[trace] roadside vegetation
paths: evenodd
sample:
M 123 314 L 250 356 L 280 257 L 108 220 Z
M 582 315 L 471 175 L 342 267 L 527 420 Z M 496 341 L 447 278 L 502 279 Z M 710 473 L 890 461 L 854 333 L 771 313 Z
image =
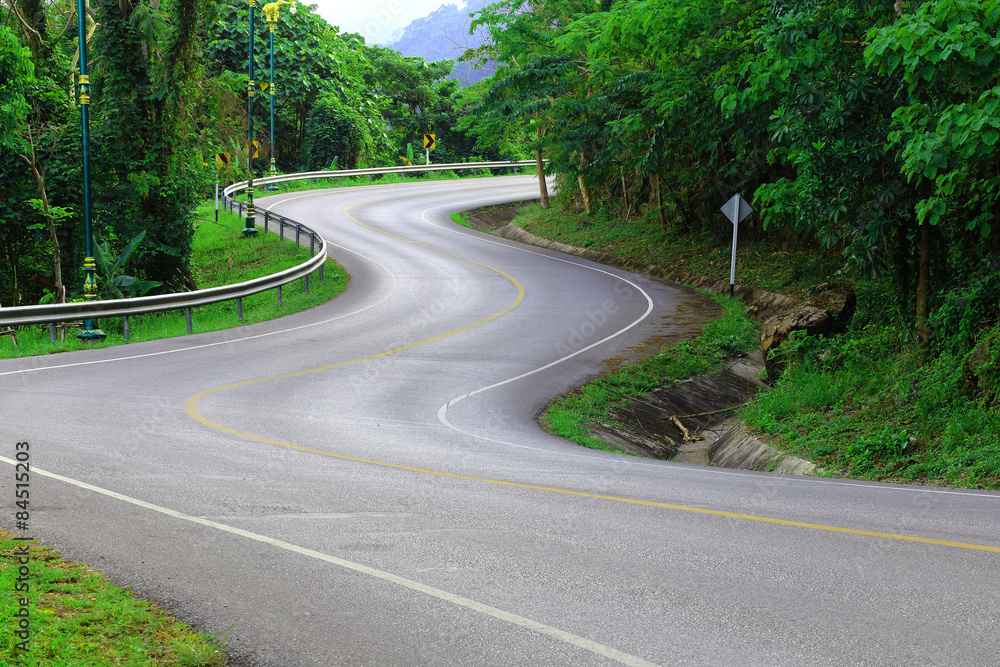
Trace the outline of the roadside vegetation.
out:
M 14 541 L 15 535 L 0 528 L 0 596 L 2 615 L 0 626 L 0 664 L 28 667 L 66 667 L 78 665 L 123 665 L 151 667 L 223 667 L 227 664 L 223 639 L 197 632 L 175 619 L 152 603 L 134 598 L 128 590 L 113 585 L 99 572 L 87 566 L 63 560 L 56 551 L 33 542 Z M 18 650 L 17 644 L 24 640 L 14 635 L 16 622 L 12 614 L 20 609 L 20 598 L 25 594 L 14 592 L 20 563 L 11 556 L 26 545 L 28 549 L 30 638 L 27 651 Z
M 1000 489 L 1000 393 L 997 381 L 1000 364 L 995 347 L 1000 328 L 985 324 L 997 317 L 999 275 L 991 275 L 979 286 L 942 295 L 946 304 L 933 317 L 936 344 L 933 352 L 921 348 L 912 330 L 893 321 L 884 286 L 873 280 L 858 284 L 859 308 L 848 331 L 836 337 L 796 336 L 777 351 L 791 362 L 771 388 L 737 413 L 770 443 L 787 452 L 813 461 L 832 472 L 870 480 L 931 483 L 974 488 Z
M 271 274 L 300 264 L 309 257 L 309 246 L 296 248 L 293 239 L 281 241 L 276 234 L 260 234 L 252 238 L 243 238 L 244 219 L 220 209 L 219 222 L 215 222 L 214 201 L 205 201 L 199 206 L 192 248 L 191 271 L 195 287 L 200 289 L 236 283 Z M 194 333 L 214 331 L 270 320 L 304 310 L 329 301 L 346 289 L 348 277 L 340 266 L 328 259 L 324 268 L 324 280 L 320 280 L 317 271 L 310 276 L 310 292 L 306 295 L 302 281 L 291 282 L 282 289 L 282 304 L 277 304 L 277 293 L 272 290 L 243 299 L 243 322 L 238 321 L 237 304 L 233 301 L 197 307 L 192 310 Z M 64 340 L 52 343 L 47 326 L 20 327 L 16 348 L 8 336 L 0 337 L 0 358 L 11 358 L 125 344 L 122 318 L 107 318 L 99 323 L 107 338 L 101 343 L 85 342 L 76 339 L 77 329 L 68 329 Z M 186 314 L 180 310 L 131 317 L 129 343 L 187 335 Z
M 789 367 L 742 415 L 767 440 L 827 467 L 835 475 L 995 488 L 1000 484 L 1000 380 L 1000 91 L 996 77 L 1000 0 L 932 0 L 925 2 L 814 0 L 539 0 L 524 12 L 521 0 L 494 0 L 473 22 L 491 37 L 470 59 L 502 63 L 460 127 L 476 127 L 482 143 L 501 143 L 519 127 L 558 181 L 558 197 L 527 210 L 518 221 L 540 236 L 718 279 L 727 279 L 732 225 L 718 209 L 739 192 L 756 210 L 740 227 L 737 282 L 807 298 L 823 286 L 852 287 L 859 300 L 849 329 L 830 339 L 798 337 L 779 350 Z
M 748 426 L 770 444 L 790 454 L 814 461 L 830 475 L 885 481 L 932 483 L 973 488 L 1000 489 L 1000 360 L 989 342 L 1000 338 L 996 322 L 1000 300 L 1000 272 L 989 273 L 992 261 L 986 258 L 976 272 L 970 267 L 967 284 L 938 295 L 941 305 L 930 318 L 935 347 L 924 348 L 888 277 L 876 278 L 849 271 L 837 253 L 815 249 L 805 240 L 779 234 L 777 239 L 761 236 L 744 245 L 738 260 L 738 283 L 803 297 L 811 296 L 818 286 L 838 281 L 855 289 L 859 304 L 847 331 L 833 337 L 795 335 L 775 353 L 788 365 L 768 389 L 736 413 Z M 616 424 L 608 409 L 682 379 L 713 371 L 732 355 L 745 353 L 758 344 L 759 326 L 738 302 L 715 294 L 725 314 L 708 324 L 699 338 L 662 351 L 653 358 L 606 375 L 554 401 L 541 418 L 545 429 L 590 448 L 607 449 L 606 445 L 588 433 L 591 424 Z M 731 239 L 706 235 L 670 235 L 649 219 L 623 223 L 602 210 L 589 217 L 573 209 L 569 199 L 558 195 L 548 211 L 532 205 L 523 210 L 516 223 L 539 236 L 575 245 L 589 245 L 641 263 L 682 266 L 696 275 L 727 278 Z
M 727 281 L 730 273 L 732 232 L 720 233 L 714 229 L 685 230 L 674 226 L 662 230 L 650 212 L 623 220 L 616 216 L 620 212 L 598 208 L 590 214 L 574 208 L 574 203 L 560 195 L 550 209 L 543 209 L 537 204 L 527 206 L 518 213 L 517 224 L 533 234 L 572 245 L 611 253 L 643 266 L 651 264 Z M 829 281 L 844 264 L 838 254 L 787 239 L 776 242 L 755 230 L 751 223 L 743 226 L 737 261 L 737 284 L 751 284 L 761 289 L 801 296 L 811 295 L 819 285 Z

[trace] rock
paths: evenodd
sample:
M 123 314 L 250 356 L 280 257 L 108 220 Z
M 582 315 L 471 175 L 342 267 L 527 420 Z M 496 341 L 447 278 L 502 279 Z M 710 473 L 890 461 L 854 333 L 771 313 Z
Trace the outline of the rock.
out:
M 857 301 L 855 293 L 850 289 L 842 287 L 833 287 L 819 293 L 808 300 L 807 304 L 826 310 L 833 319 L 831 326 L 832 333 L 838 333 L 844 330 L 852 317 L 855 310 Z
M 769 353 L 777 348 L 785 341 L 789 339 L 790 334 L 794 331 L 804 331 L 809 335 L 826 334 L 831 331 L 833 320 L 827 310 L 813 305 L 806 304 L 791 309 L 766 320 L 761 331 L 761 348 L 764 354 L 765 362 L 769 380 L 773 382 L 787 366 L 787 361 L 770 357 Z
M 761 332 L 761 347 L 765 357 L 765 364 L 769 379 L 773 382 L 787 366 L 787 360 L 769 358 L 769 352 L 778 348 L 790 335 L 794 331 L 803 331 L 809 335 L 830 335 L 843 331 L 853 315 L 856 305 L 856 296 L 852 290 L 841 287 L 835 287 L 822 291 L 803 304 L 786 310 L 765 320 Z
M 1000 325 L 996 325 L 976 346 L 966 357 L 963 366 L 963 377 L 972 392 L 985 396 L 990 403 L 1000 403 L 1000 357 Z

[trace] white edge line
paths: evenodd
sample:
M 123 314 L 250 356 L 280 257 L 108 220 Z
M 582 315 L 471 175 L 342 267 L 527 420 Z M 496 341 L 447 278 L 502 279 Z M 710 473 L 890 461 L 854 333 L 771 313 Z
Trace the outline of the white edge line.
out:
M 554 366 L 615 337 L 635 326 L 648 315 L 649 311 L 628 327 L 570 355 L 518 376 L 462 395 L 452 399 L 440 407 L 436 417 L 445 426 L 459 433 L 488 442 L 559 456 L 591 459 L 600 457 L 604 461 L 612 460 L 598 454 L 570 453 L 529 446 L 496 439 L 465 431 L 451 424 L 447 417 L 447 409 L 474 394 L 507 384 Z M 968 491 L 872 483 L 861 480 L 840 481 L 820 476 L 782 475 L 777 478 L 792 483 L 819 483 L 837 486 L 862 487 L 875 490 L 885 490 L 935 494 L 969 496 L 1000 500 L 1000 494 L 973 490 Z M 441 226 L 427 219 L 426 214 L 430 211 L 466 205 L 481 200 L 477 199 L 426 209 L 420 217 L 427 223 L 439 229 L 484 242 L 543 257 L 603 273 L 633 285 L 652 303 L 647 293 L 630 281 L 609 271 L 525 248 L 517 243 L 504 243 L 488 237 L 469 233 L 465 228 Z M 760 473 L 722 469 L 706 466 L 692 466 L 682 465 L 683 469 L 700 474 L 759 478 Z M 645 462 L 618 457 L 612 462 L 634 466 L 669 468 L 682 466 L 667 461 Z
M 375 578 L 381 579 L 468 609 L 476 612 L 538 633 L 632 667 L 657 667 L 656 664 L 635 656 L 574 634 L 483 603 L 394 574 L 280 540 L 157 505 L 35 467 L 31 472 L 44 476 L 175 518 L 215 529 L 301 555 L 322 561 Z M 16 461 L 0 455 L 0 461 L 16 466 Z

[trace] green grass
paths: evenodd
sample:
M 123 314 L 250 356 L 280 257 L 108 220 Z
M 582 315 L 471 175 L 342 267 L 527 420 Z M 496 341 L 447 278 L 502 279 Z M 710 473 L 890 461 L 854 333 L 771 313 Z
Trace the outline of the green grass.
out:
M 611 408 L 627 404 L 629 397 L 641 397 L 655 388 L 669 385 L 677 381 L 709 372 L 721 366 L 730 355 L 746 353 L 757 341 L 757 327 L 747 314 L 743 305 L 727 296 L 711 295 L 723 308 L 723 316 L 708 323 L 699 337 L 661 351 L 654 357 L 607 374 L 553 401 L 541 417 L 541 424 L 546 430 L 584 446 L 611 451 L 597 438 L 590 435 L 591 425 L 603 424 L 619 426 L 609 412 Z
M 836 338 L 802 337 L 786 348 L 792 362 L 773 387 L 738 412 L 749 427 L 783 450 L 813 461 L 828 470 L 827 475 L 886 481 L 931 483 L 974 488 L 1000 489 L 1000 411 L 981 396 L 969 396 L 962 373 L 962 359 L 945 352 L 931 360 L 908 344 L 906 333 L 886 327 L 853 331 Z
M 728 281 L 730 274 L 732 243 L 731 230 L 724 233 L 682 233 L 669 227 L 666 231 L 661 230 L 658 223 L 637 216 L 626 222 L 598 211 L 589 215 L 566 210 L 556 198 L 551 209 L 545 210 L 536 204 L 522 209 L 516 223 L 527 231 L 547 239 L 611 253 L 645 266 L 651 264 Z M 810 294 L 817 285 L 830 281 L 844 262 L 838 252 L 824 252 L 798 247 L 782 250 L 770 245 L 767 236 L 756 239 L 746 232 L 738 244 L 737 284 L 753 285 L 761 289 L 803 296 Z
M 218 224 L 214 219 L 214 202 L 208 201 L 199 207 L 192 253 L 192 273 L 199 289 L 241 282 L 274 273 L 300 264 L 310 256 L 308 247 L 296 248 L 294 241 L 281 241 L 276 234 L 260 234 L 251 238 L 243 238 L 244 219 L 221 210 Z M 316 271 L 309 278 L 310 294 L 305 294 L 302 280 L 283 286 L 283 302 L 279 304 L 274 289 L 243 299 L 244 322 L 238 320 L 236 301 L 232 301 L 193 308 L 194 333 L 215 331 L 269 320 L 304 310 L 329 301 L 345 289 L 349 278 L 340 266 L 328 259 L 324 267 L 325 279 L 321 281 Z M 22 357 L 125 344 L 122 318 L 108 318 L 100 321 L 100 327 L 108 336 L 100 343 L 86 343 L 77 339 L 71 328 L 64 341 L 51 342 L 48 329 L 37 326 L 19 328 L 18 347 L 14 347 L 9 337 L 0 338 L 0 358 Z M 130 343 L 187 335 L 187 326 L 184 310 L 130 317 Z
M 129 591 L 113 585 L 99 572 L 87 566 L 62 560 L 56 551 L 33 542 L 14 541 L 15 535 L 0 529 L 0 552 L 3 556 L 0 570 L 0 664 L 57 667 L 100 665 L 213 667 L 226 665 L 223 643 L 211 636 L 196 632 L 158 608 L 155 604 L 132 597 Z M 15 647 L 23 639 L 14 635 L 16 629 L 13 614 L 20 609 L 21 596 L 27 596 L 31 637 L 27 652 Z M 30 590 L 27 594 L 15 592 L 20 563 L 11 555 L 25 545 L 29 548 L 27 576 Z
M 468 222 L 467 219 L 471 214 L 471 212 L 464 212 L 462 213 L 455 213 L 450 215 L 450 219 L 457 224 L 471 229 L 478 229 Z

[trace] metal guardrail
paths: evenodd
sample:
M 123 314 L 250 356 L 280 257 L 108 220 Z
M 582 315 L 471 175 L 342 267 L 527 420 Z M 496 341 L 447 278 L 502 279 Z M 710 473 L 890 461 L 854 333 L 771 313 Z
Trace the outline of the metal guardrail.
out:
M 324 263 L 327 257 L 327 242 L 310 227 L 276 214 L 265 208 L 257 207 L 255 217 L 263 217 L 265 232 L 269 231 L 271 219 L 275 217 L 280 238 L 284 239 L 286 228 L 294 228 L 296 245 L 300 245 L 304 234 L 309 240 L 312 257 L 300 265 L 268 276 L 236 284 L 194 291 L 135 298 L 77 303 L 53 304 L 0 308 L 0 329 L 37 324 L 50 324 L 50 336 L 55 339 L 54 323 L 95 318 L 123 317 L 126 341 L 128 337 L 128 317 L 142 314 L 182 309 L 186 310 L 189 334 L 193 331 L 191 308 L 198 306 L 233 300 L 237 300 L 238 317 L 242 320 L 242 298 L 272 289 L 277 289 L 280 303 L 282 286 L 301 278 L 308 294 L 308 276 L 318 269 L 322 280 Z M 534 161 L 520 162 L 465 163 L 301 173 L 255 179 L 254 183 L 264 185 L 295 180 L 449 170 L 511 167 L 516 168 L 534 165 Z M 247 188 L 247 182 L 232 184 L 224 189 L 224 202 L 232 209 L 238 207 L 242 214 L 243 204 L 232 199 L 231 194 Z M 316 245 L 317 239 L 321 242 L 317 252 Z
M 458 171 L 472 169 L 517 168 L 535 166 L 536 162 L 532 160 L 516 162 L 484 162 L 454 163 L 395 167 L 329 171 L 305 172 L 270 177 L 254 178 L 254 185 L 268 185 L 274 183 L 286 182 L 298 180 L 332 178 L 348 178 L 360 176 L 367 176 L 372 177 L 378 175 L 415 173 L 437 171 Z M 247 188 L 247 182 L 241 182 L 228 186 L 224 191 L 225 196 L 229 197 L 234 193 Z

